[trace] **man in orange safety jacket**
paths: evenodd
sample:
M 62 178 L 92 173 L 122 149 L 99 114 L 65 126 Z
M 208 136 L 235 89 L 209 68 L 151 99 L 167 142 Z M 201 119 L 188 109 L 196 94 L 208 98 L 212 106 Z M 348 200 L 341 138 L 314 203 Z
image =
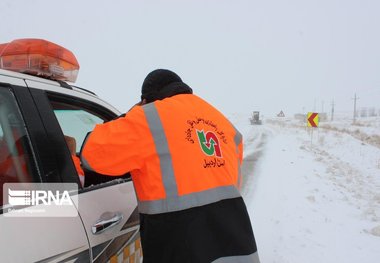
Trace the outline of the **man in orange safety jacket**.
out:
M 219 263 L 258 263 L 259 259 L 250 220 L 243 200 L 238 190 L 241 184 L 242 137 L 238 130 L 215 108 L 194 94 L 189 86 L 185 84 L 177 74 L 169 70 L 159 69 L 148 74 L 143 83 L 141 97 L 142 101 L 123 116 L 106 123 L 97 125 L 88 138 L 83 148 L 81 158 L 83 166 L 98 173 L 114 176 L 131 173 L 137 196 L 140 216 L 141 234 L 144 262 L 183 263 L 189 262 L 200 263 L 212 262 Z

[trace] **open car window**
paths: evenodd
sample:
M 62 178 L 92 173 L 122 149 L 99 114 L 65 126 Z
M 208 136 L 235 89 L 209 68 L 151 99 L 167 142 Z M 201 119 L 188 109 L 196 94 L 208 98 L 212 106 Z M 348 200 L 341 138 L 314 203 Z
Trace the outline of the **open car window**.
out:
M 48 96 L 49 100 L 62 131 L 67 145 L 80 180 L 84 187 L 95 185 L 105 182 L 120 178 L 130 178 L 129 174 L 118 177 L 98 174 L 94 172 L 83 170 L 79 158 L 79 154 L 88 133 L 92 131 L 97 124 L 103 123 L 114 118 L 115 114 L 110 113 L 107 109 L 93 103 L 86 101 L 81 101 L 64 95 L 56 96 L 58 95 Z
M 63 132 L 65 136 L 71 137 L 75 139 L 75 153 L 78 154 L 81 148 L 87 133 L 93 130 L 96 124 L 104 123 L 104 120 L 95 115 L 92 114 L 82 109 L 72 109 L 68 108 L 66 109 L 55 109 L 54 112 L 57 118 Z M 70 151 L 73 148 L 69 147 Z

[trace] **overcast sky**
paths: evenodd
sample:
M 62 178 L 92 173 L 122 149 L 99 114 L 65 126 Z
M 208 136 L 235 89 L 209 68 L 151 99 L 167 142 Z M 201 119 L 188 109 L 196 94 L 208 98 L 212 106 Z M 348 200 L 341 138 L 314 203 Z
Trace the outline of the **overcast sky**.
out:
M 134 0 L 81 0 L 0 0 L 0 44 L 19 38 L 42 38 L 56 43 L 69 49 L 76 55 L 81 67 L 76 85 L 95 91 L 101 97 L 123 111 L 139 100 L 141 85 L 146 75 L 155 68 L 166 68 L 175 71 L 198 94 L 227 114 L 248 112 L 259 110 L 268 117 L 282 110 L 287 114 L 311 111 L 331 111 L 331 101 L 335 100 L 335 110 L 352 110 L 354 93 L 359 96 L 358 107 L 371 106 L 380 108 L 380 1 L 376 0 L 229 0 L 154 0 L 148 1 Z

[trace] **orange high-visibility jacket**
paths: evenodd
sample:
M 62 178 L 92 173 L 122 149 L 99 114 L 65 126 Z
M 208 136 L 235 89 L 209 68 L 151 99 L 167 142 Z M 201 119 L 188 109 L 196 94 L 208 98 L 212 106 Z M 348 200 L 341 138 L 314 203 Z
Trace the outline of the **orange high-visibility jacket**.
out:
M 239 188 L 241 181 L 240 168 L 242 160 L 242 136 L 228 120 L 215 108 L 194 94 L 181 94 L 141 106 L 135 106 L 125 116 L 104 124 L 97 125 L 88 138 L 82 151 L 82 165 L 98 173 L 116 176 L 131 172 L 138 199 L 140 213 L 153 214 L 177 211 L 204 205 L 231 198 L 240 197 Z

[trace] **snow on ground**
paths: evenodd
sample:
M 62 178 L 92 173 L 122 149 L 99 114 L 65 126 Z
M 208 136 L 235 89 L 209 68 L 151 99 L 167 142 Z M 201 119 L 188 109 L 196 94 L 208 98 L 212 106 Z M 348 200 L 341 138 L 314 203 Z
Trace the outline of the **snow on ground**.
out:
M 352 120 L 342 119 L 324 123 L 317 129 L 306 128 L 304 123 L 290 119 L 274 119 L 264 121 L 263 125 L 249 126 L 248 116 L 240 115 L 231 115 L 231 120 L 244 136 L 245 159 L 242 171 L 244 177 L 242 193 L 250 214 L 262 263 L 311 263 L 315 262 L 334 263 L 342 262 L 347 263 L 355 262 L 371 263 L 380 262 L 380 146 L 369 139 L 380 135 L 379 117 L 360 125 L 352 126 Z

